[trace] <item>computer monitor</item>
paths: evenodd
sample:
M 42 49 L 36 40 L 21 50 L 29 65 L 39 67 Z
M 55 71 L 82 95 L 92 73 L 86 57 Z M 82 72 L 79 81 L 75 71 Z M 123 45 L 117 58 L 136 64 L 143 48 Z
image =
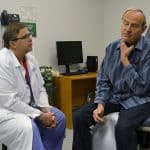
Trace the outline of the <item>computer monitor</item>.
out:
M 66 73 L 69 73 L 70 71 L 69 65 L 72 64 L 83 63 L 83 58 L 82 45 L 82 41 L 56 41 L 57 57 L 58 61 L 58 65 L 65 65 L 66 69 Z

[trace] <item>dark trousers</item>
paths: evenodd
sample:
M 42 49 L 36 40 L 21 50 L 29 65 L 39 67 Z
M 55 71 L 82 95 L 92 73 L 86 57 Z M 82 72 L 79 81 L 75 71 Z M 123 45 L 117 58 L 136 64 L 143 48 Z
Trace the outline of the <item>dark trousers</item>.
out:
M 136 128 L 140 126 L 145 119 L 149 116 L 150 112 L 150 103 L 145 104 L 141 105 L 128 109 L 124 109 L 121 105 L 109 103 L 108 102 L 105 106 L 105 110 L 104 115 L 106 115 L 113 112 L 120 112 L 118 122 L 116 126 L 115 133 L 117 148 L 117 150 L 137 150 L 137 139 Z M 73 118 L 73 143 L 72 150 L 92 150 L 92 137 L 90 131 L 90 126 L 95 124 L 95 122 L 92 115 L 93 114 L 93 110 L 97 107 L 96 105 L 92 103 L 88 103 L 75 112 Z

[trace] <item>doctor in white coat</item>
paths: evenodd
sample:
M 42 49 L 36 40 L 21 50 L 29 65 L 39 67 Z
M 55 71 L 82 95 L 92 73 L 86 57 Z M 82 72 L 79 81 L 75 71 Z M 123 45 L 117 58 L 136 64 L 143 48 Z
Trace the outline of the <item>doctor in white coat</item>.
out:
M 12 23 L 6 27 L 5 31 L 3 35 L 4 47 L 0 52 L 0 142 L 7 145 L 8 150 L 61 150 L 65 131 L 65 116 L 61 111 L 56 108 L 49 105 L 48 101 L 48 97 L 44 87 L 43 86 L 44 82 L 40 73 L 39 67 L 35 58 L 28 52 L 32 51 L 32 39 L 31 34 L 23 23 Z

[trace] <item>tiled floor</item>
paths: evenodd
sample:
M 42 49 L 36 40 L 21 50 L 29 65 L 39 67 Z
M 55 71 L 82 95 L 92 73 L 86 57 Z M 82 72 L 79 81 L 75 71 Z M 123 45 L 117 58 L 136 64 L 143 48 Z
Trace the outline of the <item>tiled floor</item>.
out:
M 72 143 L 73 131 L 70 129 L 66 129 L 66 136 L 64 140 L 63 147 L 63 149 L 61 150 L 72 150 Z

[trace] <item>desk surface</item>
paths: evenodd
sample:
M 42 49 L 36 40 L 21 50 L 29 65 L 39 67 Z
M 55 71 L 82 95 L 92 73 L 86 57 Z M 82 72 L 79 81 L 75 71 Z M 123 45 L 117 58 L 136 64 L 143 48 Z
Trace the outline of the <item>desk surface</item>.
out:
M 65 75 L 66 76 L 63 75 L 58 76 L 62 78 L 67 78 L 72 80 L 83 79 L 92 78 L 96 78 L 97 73 L 90 72 L 86 74 L 74 75 L 67 76 Z

